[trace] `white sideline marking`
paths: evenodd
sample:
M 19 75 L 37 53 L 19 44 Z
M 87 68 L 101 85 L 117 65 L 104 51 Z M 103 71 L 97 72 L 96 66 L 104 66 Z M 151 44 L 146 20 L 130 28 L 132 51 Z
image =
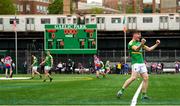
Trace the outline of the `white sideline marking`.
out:
M 26 80 L 32 78 L 30 77 L 17 77 L 9 78 L 4 77 L 0 78 L 0 80 Z
M 135 94 L 136 95 L 134 95 L 130 106 L 136 106 L 137 100 L 142 87 L 143 82 L 142 81 Z

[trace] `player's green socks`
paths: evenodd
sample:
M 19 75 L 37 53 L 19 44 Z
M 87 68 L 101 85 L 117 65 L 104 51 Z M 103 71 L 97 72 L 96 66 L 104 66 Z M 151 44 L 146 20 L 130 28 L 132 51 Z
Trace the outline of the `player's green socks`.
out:
M 145 92 L 142 92 L 142 96 L 141 99 L 145 99 L 148 100 L 149 98 Z
M 125 89 L 123 88 L 121 90 L 123 93 Z
M 40 79 L 42 79 L 42 75 L 39 75 Z
M 144 92 L 142 92 L 142 97 L 147 97 L 147 94 Z
M 117 96 L 117 97 L 121 97 L 122 96 L 125 89 L 123 87 L 122 89 L 118 91 Z

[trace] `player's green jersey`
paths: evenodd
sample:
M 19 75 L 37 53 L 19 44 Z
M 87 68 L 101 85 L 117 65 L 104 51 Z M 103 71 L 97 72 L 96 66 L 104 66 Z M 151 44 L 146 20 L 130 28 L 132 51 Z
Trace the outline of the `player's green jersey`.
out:
M 102 69 L 106 68 L 104 67 L 104 63 L 101 61 L 100 60 L 101 69 Z
M 38 64 L 38 60 L 37 57 L 34 56 L 33 59 L 33 64 L 31 65 L 36 66 L 40 65 Z
M 133 50 L 132 47 L 133 46 L 139 46 L 142 44 L 138 41 L 135 41 L 131 40 L 128 45 L 128 48 L 131 59 L 131 64 L 140 63 L 144 63 L 144 61 L 142 53 L 143 51 L 141 47 L 140 50 L 138 51 Z
M 52 64 L 51 59 L 52 59 L 54 58 L 50 55 L 48 56 L 46 56 L 45 61 L 45 66 L 50 66 L 51 68 Z

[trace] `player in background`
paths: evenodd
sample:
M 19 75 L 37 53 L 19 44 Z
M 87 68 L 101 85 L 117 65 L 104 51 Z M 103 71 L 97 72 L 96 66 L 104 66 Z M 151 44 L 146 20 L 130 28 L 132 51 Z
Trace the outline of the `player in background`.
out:
M 42 81 L 46 82 L 46 81 L 47 76 L 50 80 L 51 83 L 53 79 L 49 73 L 49 72 L 51 69 L 53 65 L 53 58 L 48 50 L 46 53 L 46 57 L 44 61 L 39 64 L 41 65 L 45 64 L 44 70 L 45 76 L 44 80 Z
M 36 73 L 37 74 L 38 74 L 40 78 L 42 78 L 41 74 L 37 71 L 38 65 L 38 60 L 36 56 L 34 55 L 32 55 L 33 62 L 31 66 L 32 68 L 32 78 L 30 79 L 33 79 Z
M 102 74 L 102 71 L 104 71 L 102 70 L 102 67 L 104 67 L 104 64 L 102 64 L 102 61 L 100 61 L 100 59 L 96 55 L 94 55 L 94 64 L 95 64 L 96 77 L 99 78 L 99 74 L 102 74 L 103 76 L 105 76 L 104 74 Z M 103 66 L 102 66 L 103 65 Z
M 94 56 L 94 61 L 96 74 L 96 77 L 99 78 L 99 74 L 100 66 L 100 62 L 99 58 L 95 55 Z
M 104 77 L 106 77 L 105 68 L 105 66 L 103 62 L 101 60 L 100 63 L 100 68 L 99 73 Z
M 10 56 L 6 56 L 4 59 L 4 62 L 3 60 L 5 67 L 5 72 L 6 78 L 10 77 L 11 79 L 13 74 L 12 65 L 12 58 Z M 10 72 L 9 77 L 8 74 L 8 69 Z
M 142 39 L 141 38 L 141 33 L 139 32 L 134 32 L 133 35 L 132 40 L 129 42 L 128 47 L 131 58 L 132 70 L 131 77 L 125 81 L 124 85 L 122 87 L 118 92 L 117 95 L 118 97 L 122 96 L 126 88 L 137 78 L 138 74 L 140 74 L 143 79 L 143 83 L 141 91 L 142 95 L 141 98 L 142 100 L 146 100 L 150 98 L 147 96 L 148 80 L 149 76 L 148 78 L 148 72 L 145 64 L 144 61 L 142 53 L 143 53 L 143 49 L 145 49 L 147 51 L 151 51 L 155 49 L 160 43 L 160 40 L 156 40 L 156 42 L 153 46 L 149 47 L 145 45 L 146 41 L 145 39 Z M 140 42 L 140 38 L 141 40 Z
M 110 73 L 110 62 L 108 61 L 107 60 L 105 65 L 106 73 L 106 74 Z

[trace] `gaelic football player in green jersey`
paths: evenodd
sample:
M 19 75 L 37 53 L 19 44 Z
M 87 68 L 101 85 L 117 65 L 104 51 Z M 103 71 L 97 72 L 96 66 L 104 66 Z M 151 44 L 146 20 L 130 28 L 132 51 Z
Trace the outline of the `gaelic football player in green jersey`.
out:
M 45 79 L 42 81 L 46 82 L 46 78 L 49 77 L 50 81 L 51 82 L 53 78 L 50 76 L 49 72 L 51 69 L 53 65 L 53 58 L 48 50 L 46 53 L 46 57 L 44 61 L 40 63 L 42 64 L 39 65 L 45 64 L 44 70 L 45 74 Z
M 38 60 L 36 56 L 34 55 L 32 55 L 33 61 L 32 66 L 31 64 L 32 70 L 32 78 L 30 79 L 33 79 L 35 74 L 38 74 L 40 78 L 42 78 L 41 74 L 37 71 L 38 66 L 39 64 L 38 65 Z
M 122 86 L 121 90 L 118 91 L 117 96 L 117 97 L 121 97 L 123 94 L 126 88 L 137 78 L 138 74 L 140 74 L 143 79 L 143 83 L 141 91 L 142 93 L 142 98 L 141 96 L 142 101 L 144 99 L 149 99 L 149 98 L 146 93 L 147 93 L 148 83 L 148 75 L 146 66 L 144 62 L 143 55 L 142 56 L 143 49 L 147 51 L 151 51 L 153 50 L 160 44 L 160 40 L 156 40 L 156 42 L 153 46 L 149 47 L 145 45 L 146 41 L 145 39 L 141 39 L 141 40 L 140 42 L 141 34 L 140 32 L 134 32 L 133 35 L 132 40 L 129 42 L 128 47 L 129 53 L 131 58 L 132 70 L 131 77 L 125 81 L 124 85 Z

